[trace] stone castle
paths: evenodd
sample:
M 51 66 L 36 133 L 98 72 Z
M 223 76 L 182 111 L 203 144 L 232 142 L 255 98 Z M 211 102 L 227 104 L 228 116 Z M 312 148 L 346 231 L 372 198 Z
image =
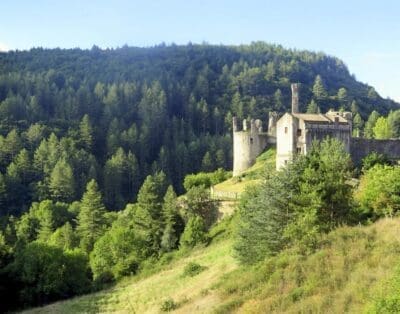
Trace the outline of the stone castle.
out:
M 306 154 L 310 148 L 313 140 L 321 140 L 327 137 L 333 137 L 338 139 L 343 143 L 346 150 L 351 156 L 354 163 L 359 164 L 363 158 L 372 152 L 382 153 L 391 159 L 400 159 L 400 139 L 382 140 L 359 138 L 352 137 L 352 114 L 349 112 L 339 112 L 330 110 L 325 114 L 307 114 L 299 112 L 299 84 L 292 84 L 292 104 L 290 113 L 286 113 L 278 120 L 278 113 L 270 112 L 268 122 L 268 127 L 265 131 L 260 120 L 251 120 L 250 123 L 244 119 L 242 129 L 238 124 L 237 118 L 233 118 L 233 176 L 238 176 L 254 164 L 257 156 L 270 145 L 276 144 L 277 151 L 276 160 L 276 168 L 279 169 L 289 162 L 296 154 Z

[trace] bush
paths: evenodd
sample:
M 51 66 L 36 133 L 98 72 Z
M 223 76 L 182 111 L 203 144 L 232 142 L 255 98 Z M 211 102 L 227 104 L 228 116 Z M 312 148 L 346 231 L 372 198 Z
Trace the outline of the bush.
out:
M 184 267 L 183 276 L 184 277 L 193 277 L 199 274 L 208 268 L 206 267 L 194 262 L 190 262 Z
M 377 164 L 384 165 L 389 165 L 389 161 L 387 157 L 385 155 L 376 153 L 377 152 L 373 152 L 362 159 L 362 171 L 365 172 L 370 169 Z
M 220 168 L 216 170 L 216 171 L 208 173 L 202 172 L 195 174 L 190 174 L 185 176 L 183 185 L 184 185 L 185 190 L 188 191 L 192 188 L 195 187 L 203 186 L 207 188 L 212 187 L 210 186 L 215 185 L 228 179 L 231 175 L 231 173 L 224 170 L 224 169 Z
M 180 240 L 180 244 L 184 247 L 193 247 L 199 244 L 207 242 L 207 238 L 205 224 L 203 219 L 199 216 L 192 216 L 189 220 L 182 235 Z
M 20 298 L 23 304 L 41 304 L 65 298 L 84 293 L 89 291 L 91 287 L 88 268 L 87 256 L 78 250 L 68 251 L 64 252 L 62 249 L 39 242 L 33 242 L 28 244 L 25 248 L 17 253 L 14 263 L 11 266 L 16 278 L 21 282 L 24 287 L 20 293 Z
M 175 310 L 178 306 L 178 305 L 172 298 L 168 298 L 168 299 L 164 301 L 161 305 L 160 310 L 163 312 L 169 312 Z
M 360 184 L 356 193 L 355 196 L 361 207 L 364 212 L 371 214 L 376 217 L 387 216 L 391 216 L 400 209 L 400 167 L 394 167 L 388 166 L 376 165 L 370 169 L 361 177 Z

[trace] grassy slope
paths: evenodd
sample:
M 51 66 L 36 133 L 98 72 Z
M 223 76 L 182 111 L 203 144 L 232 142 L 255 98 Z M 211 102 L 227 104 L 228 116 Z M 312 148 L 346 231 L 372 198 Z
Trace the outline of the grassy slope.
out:
M 270 148 L 264 152 L 256 159 L 256 163 L 252 167 L 247 170 L 239 177 L 232 178 L 214 186 L 215 191 L 231 192 L 235 192 L 239 193 L 243 192 L 246 186 L 253 184 L 257 184 L 261 180 L 261 176 L 263 171 L 266 167 L 275 168 L 275 164 L 276 148 Z
M 102 312 L 137 313 L 158 313 L 164 300 L 171 298 L 176 302 L 181 304 L 179 311 L 188 312 L 196 312 L 211 308 L 222 301 L 216 291 L 209 291 L 212 284 L 219 280 L 221 276 L 238 267 L 231 254 L 231 241 L 224 240 L 205 248 L 194 251 L 190 256 L 176 261 L 158 273 L 143 279 L 127 278 L 119 283 L 115 287 L 93 294 L 74 298 L 70 300 L 58 302 L 44 307 L 26 311 L 26 313 L 95 313 Z M 183 268 L 191 261 L 198 263 L 208 268 L 194 277 L 183 277 Z
M 223 240 L 208 247 L 194 251 L 191 255 L 173 263 L 158 273 L 140 280 L 134 278 L 126 279 L 110 289 L 97 293 L 72 299 L 29 311 L 25 313 L 96 313 L 100 312 L 137 313 L 158 313 L 164 300 L 171 298 L 180 305 L 176 312 L 181 313 L 267 313 L 362 313 L 382 290 L 382 285 L 389 280 L 400 260 L 400 219 L 382 220 L 370 226 L 364 227 L 342 227 L 327 235 L 322 248 L 313 254 L 305 257 L 290 251 L 285 251 L 255 267 L 238 267 L 232 256 L 232 240 Z M 182 277 L 183 269 L 192 260 L 208 268 L 195 277 Z
M 30 310 L 26 313 L 93 313 L 104 312 L 131 313 L 158 313 L 164 300 L 171 298 L 180 305 L 174 312 L 181 313 L 232 313 L 264 313 L 341 313 L 345 312 L 358 313 L 365 311 L 376 295 L 384 293 L 383 287 L 393 274 L 396 265 L 400 264 L 400 218 L 390 220 L 383 220 L 366 227 L 342 227 L 325 236 L 321 249 L 306 257 L 291 251 L 286 251 L 254 267 L 239 267 L 232 256 L 232 240 L 226 239 L 212 244 L 208 247 L 195 250 L 190 255 L 174 261 L 159 272 L 144 278 L 127 278 L 112 288 L 96 293 L 53 304 L 42 308 Z M 273 163 L 274 152 L 270 150 L 259 157 L 257 164 L 244 175 L 242 182 L 250 183 L 259 180 L 256 173 L 267 163 Z M 208 268 L 195 277 L 182 277 L 183 269 L 192 260 Z M 226 187 L 238 184 L 231 179 L 221 185 Z
M 290 251 L 284 251 L 279 256 L 274 257 L 251 269 L 239 268 L 223 278 L 218 287 L 224 301 L 219 307 L 218 312 L 264 313 L 364 313 L 374 298 L 380 294 L 388 279 L 393 276 L 395 268 L 400 262 L 400 219 L 382 220 L 368 227 L 342 227 L 328 234 L 321 249 L 306 257 L 302 256 Z

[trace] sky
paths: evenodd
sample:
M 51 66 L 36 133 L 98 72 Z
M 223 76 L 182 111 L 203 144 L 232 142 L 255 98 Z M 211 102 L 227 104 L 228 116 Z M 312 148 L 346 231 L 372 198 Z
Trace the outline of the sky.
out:
M 282 45 L 286 48 L 292 48 L 319 51 L 338 57 L 344 61 L 358 80 L 375 87 L 382 97 L 389 97 L 400 102 L 400 0 L 337 0 L 333 1 L 313 0 L 240 0 L 149 0 L 143 1 L 129 0 L 0 0 L 0 50 L 25 50 L 33 47 L 90 48 L 94 45 L 104 48 L 120 47 L 126 44 L 130 46 L 152 46 L 163 42 L 181 44 L 207 42 L 211 44 L 246 44 L 255 41 L 263 41 Z

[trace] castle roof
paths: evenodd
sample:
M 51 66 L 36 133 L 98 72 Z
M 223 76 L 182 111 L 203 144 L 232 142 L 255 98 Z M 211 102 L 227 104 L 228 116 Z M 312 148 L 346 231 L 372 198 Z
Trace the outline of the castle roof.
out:
M 335 123 L 335 118 L 337 118 L 339 123 L 343 123 L 347 124 L 349 123 L 345 118 L 340 115 L 336 114 L 328 114 L 330 113 L 324 114 L 317 114 L 297 113 L 292 113 L 293 116 L 298 119 L 307 122 L 325 123 L 329 124 L 331 123 Z

